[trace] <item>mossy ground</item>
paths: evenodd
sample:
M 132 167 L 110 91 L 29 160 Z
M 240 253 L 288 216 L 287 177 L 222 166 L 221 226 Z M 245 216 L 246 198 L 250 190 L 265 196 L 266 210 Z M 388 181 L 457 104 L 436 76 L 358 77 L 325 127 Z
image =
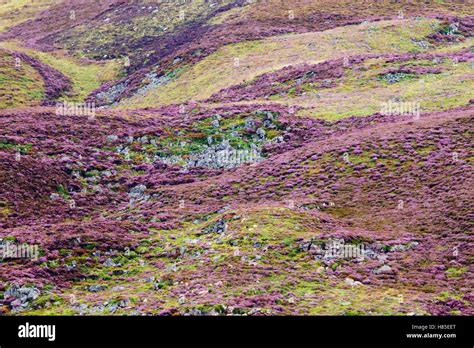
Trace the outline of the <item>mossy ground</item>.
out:
M 81 310 L 85 314 L 108 314 L 111 305 L 127 298 L 130 302 L 127 306 L 113 310 L 113 314 L 130 314 L 137 311 L 152 314 L 179 307 L 183 311 L 194 309 L 208 310 L 217 309 L 220 300 L 223 306 L 229 299 L 241 298 L 233 312 L 247 313 L 251 308 L 245 303 L 255 300 L 261 313 L 311 315 L 350 315 L 373 314 L 385 315 L 404 314 L 413 311 L 422 314 L 425 310 L 415 302 L 417 297 L 424 294 L 414 289 L 396 290 L 389 287 L 380 287 L 368 289 L 367 285 L 353 287 L 328 275 L 326 267 L 300 250 L 298 240 L 318 237 L 321 232 L 327 232 L 326 227 L 310 214 L 283 207 L 262 207 L 229 212 L 224 215 L 230 218 L 227 231 L 222 235 L 196 235 L 206 226 L 224 217 L 223 215 L 216 215 L 201 223 L 193 224 L 180 230 L 156 231 L 134 250 L 117 253 L 113 260 L 121 266 L 111 268 L 99 265 L 95 268 L 87 268 L 88 279 L 76 282 L 71 289 L 58 292 L 54 289 L 36 301 L 39 309 L 28 311 L 25 315 L 59 315 L 78 314 Z M 95 294 L 87 290 L 90 285 L 103 285 L 105 289 Z M 89 257 L 70 257 L 67 262 L 75 261 L 79 264 Z M 195 255 L 200 255 L 208 261 L 199 262 Z M 227 274 L 225 278 L 215 276 L 218 274 Z M 291 269 L 291 277 L 285 273 Z M 101 307 L 105 308 L 98 312 L 94 312 Z M 264 294 L 272 294 L 271 299 Z
M 35 58 L 61 72 L 71 80 L 73 85 L 73 91 L 67 96 L 60 98 L 63 100 L 80 103 L 84 101 L 87 96 L 94 90 L 98 88 L 101 84 L 116 78 L 121 68 L 123 63 L 117 60 L 113 60 L 106 62 L 98 62 L 76 59 L 68 56 L 61 52 L 43 52 L 22 47 L 17 42 L 1 42 L 0 47 L 26 53 Z
M 334 59 L 364 53 L 390 53 L 423 52 L 412 40 L 417 39 L 421 40 L 434 31 L 437 22 L 433 20 L 423 19 L 421 20 L 386 21 L 343 27 L 320 32 L 284 35 L 256 41 L 249 41 L 225 46 L 188 69 L 186 73 L 166 85 L 151 90 L 143 96 L 138 96 L 130 100 L 130 107 L 142 107 L 160 104 L 178 103 L 193 100 L 205 99 L 222 89 L 243 82 L 250 81 L 256 76 L 288 66 L 300 63 L 316 63 L 329 59 Z M 387 47 L 387 42 L 392 43 Z
M 391 84 L 382 81 L 378 81 L 373 77 L 380 71 L 375 64 L 364 72 L 348 72 L 337 87 L 312 92 L 318 94 L 318 99 L 314 96 L 295 98 L 288 102 L 300 105 L 307 105 L 308 109 L 299 112 L 298 115 L 307 115 L 332 121 L 351 116 L 365 116 L 382 111 L 384 104 L 396 99 L 398 103 L 419 104 L 420 112 L 427 112 L 450 109 L 468 104 L 473 95 L 469 92 L 474 88 L 472 76 L 474 71 L 470 62 L 458 63 L 447 57 L 442 63 L 427 63 L 442 68 L 442 72 L 438 74 L 428 74 L 410 77 Z M 414 60 L 413 64 L 421 64 Z M 311 104 L 318 104 L 312 107 Z

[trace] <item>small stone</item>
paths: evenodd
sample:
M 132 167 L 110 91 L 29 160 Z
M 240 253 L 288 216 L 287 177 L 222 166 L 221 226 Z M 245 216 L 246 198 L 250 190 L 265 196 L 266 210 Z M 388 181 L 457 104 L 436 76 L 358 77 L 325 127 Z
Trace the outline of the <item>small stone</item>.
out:
M 57 193 L 53 193 L 48 197 L 52 200 L 58 200 L 60 197 L 61 196 Z
M 117 264 L 110 258 L 108 258 L 104 263 L 103 265 L 107 267 L 114 267 L 119 265 Z
M 117 140 L 118 140 L 118 136 L 116 135 L 108 135 L 106 139 L 107 139 L 108 142 L 113 142 Z
M 117 305 L 119 306 L 117 307 L 123 308 L 127 307 L 130 303 L 130 300 L 128 299 L 123 299 L 119 301 Z
M 117 304 L 110 304 L 108 308 L 110 313 L 114 313 L 117 310 L 118 306 Z
M 14 301 L 10 303 L 12 309 L 15 309 L 22 306 L 22 301 L 19 299 L 18 299 L 14 300 Z
M 362 285 L 362 283 L 351 278 L 346 278 L 345 281 L 345 283 L 351 286 L 357 286 Z
M 98 292 L 102 291 L 106 289 L 106 286 L 102 285 L 91 285 L 90 287 L 89 285 L 88 291 L 91 292 Z

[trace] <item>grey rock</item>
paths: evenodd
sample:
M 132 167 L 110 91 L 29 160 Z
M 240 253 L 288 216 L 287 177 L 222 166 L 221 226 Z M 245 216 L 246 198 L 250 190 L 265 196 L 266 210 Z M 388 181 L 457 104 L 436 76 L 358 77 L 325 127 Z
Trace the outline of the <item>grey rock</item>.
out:
M 138 185 L 134 187 L 133 187 L 129 193 L 130 200 L 129 203 L 131 205 L 138 201 L 147 201 L 150 197 L 150 196 L 145 194 L 146 189 L 146 185 Z
M 127 307 L 131 303 L 129 299 L 123 299 L 119 301 L 117 305 L 119 306 L 117 307 L 123 308 Z
M 226 222 L 223 218 L 222 220 L 218 220 L 218 221 L 213 223 L 207 227 L 203 229 L 202 234 L 204 234 L 215 233 L 220 234 L 225 232 L 227 228 Z
M 35 287 L 29 287 L 23 286 L 13 285 L 5 291 L 4 296 L 5 299 L 9 299 L 13 298 L 14 299 L 10 304 L 13 311 L 19 311 L 27 309 L 32 301 L 36 300 L 40 294 L 40 290 Z
M 117 97 L 127 88 L 127 84 L 124 82 L 125 83 L 118 84 L 113 86 L 107 90 L 100 93 L 96 94 L 97 99 L 101 100 L 107 103 L 107 104 L 111 104 L 116 101 Z
M 118 305 L 114 303 L 115 304 L 111 304 L 107 306 L 108 310 L 110 313 L 114 313 L 117 310 L 118 306 Z
M 262 139 L 264 139 L 266 135 L 266 133 L 264 129 L 262 128 L 258 128 L 256 133 L 257 133 L 258 136 Z
M 410 242 L 406 244 L 398 244 L 391 247 L 390 250 L 392 252 L 404 252 L 411 249 L 416 247 L 419 243 L 417 242 Z
M 103 264 L 104 266 L 109 267 L 113 267 L 120 266 L 120 264 L 116 263 L 110 258 L 108 258 Z
M 375 274 L 383 274 L 392 273 L 392 269 L 391 267 L 387 265 L 383 265 L 383 266 L 379 268 L 374 271 Z
M 108 135 L 106 138 L 107 141 L 109 142 L 113 142 L 117 140 L 118 140 L 118 136 L 116 135 Z
M 53 193 L 48 197 L 52 200 L 56 200 L 60 199 L 60 195 L 57 193 Z
M 351 278 L 346 278 L 345 281 L 345 283 L 351 286 L 358 286 L 362 285 L 362 283 Z
M 255 123 L 253 119 L 249 117 L 245 119 L 245 128 L 248 130 L 253 129 L 255 125 Z

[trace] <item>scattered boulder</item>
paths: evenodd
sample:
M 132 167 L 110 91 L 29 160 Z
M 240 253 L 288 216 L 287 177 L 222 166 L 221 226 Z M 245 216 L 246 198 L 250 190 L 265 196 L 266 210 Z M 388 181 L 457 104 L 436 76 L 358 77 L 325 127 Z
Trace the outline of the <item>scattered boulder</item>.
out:
M 104 291 L 107 287 L 104 285 L 92 285 L 88 287 L 88 291 L 91 292 L 97 292 Z
M 115 263 L 111 258 L 108 258 L 103 264 L 104 266 L 109 267 L 116 267 L 121 265 L 119 263 Z
M 205 228 L 204 228 L 200 234 L 208 234 L 212 233 L 221 234 L 227 231 L 227 224 L 225 220 L 223 219 L 221 219 L 211 224 Z
M 393 273 L 393 271 L 391 267 L 387 265 L 384 265 L 379 268 L 375 270 L 374 271 L 375 274 L 388 274 Z
M 362 283 L 351 278 L 346 278 L 345 281 L 346 284 L 352 286 L 358 286 L 362 285 Z
M 34 286 L 32 287 L 14 285 L 5 291 L 4 296 L 5 302 L 9 303 L 12 311 L 21 311 L 29 308 L 32 301 L 36 300 L 40 294 L 40 290 Z

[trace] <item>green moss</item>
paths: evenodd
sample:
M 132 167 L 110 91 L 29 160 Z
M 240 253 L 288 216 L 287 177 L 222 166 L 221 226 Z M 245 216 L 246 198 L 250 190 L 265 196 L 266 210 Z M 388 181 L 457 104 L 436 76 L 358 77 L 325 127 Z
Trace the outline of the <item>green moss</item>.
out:
M 436 147 L 433 145 L 427 145 L 429 146 L 424 146 L 415 148 L 415 150 L 418 154 L 426 156 L 427 155 L 436 150 Z
M 20 153 L 20 154 L 25 155 L 29 153 L 32 148 L 32 144 L 16 144 L 8 142 L 8 140 L 4 139 L 0 139 L 0 150 L 3 149 L 10 149 Z
M 61 195 L 64 199 L 69 199 L 70 196 L 69 193 L 65 187 L 61 184 L 59 184 L 56 189 L 57 193 Z
M 97 243 L 86 243 L 88 244 L 84 245 L 84 248 L 90 250 L 92 250 L 96 248 L 97 247 Z

